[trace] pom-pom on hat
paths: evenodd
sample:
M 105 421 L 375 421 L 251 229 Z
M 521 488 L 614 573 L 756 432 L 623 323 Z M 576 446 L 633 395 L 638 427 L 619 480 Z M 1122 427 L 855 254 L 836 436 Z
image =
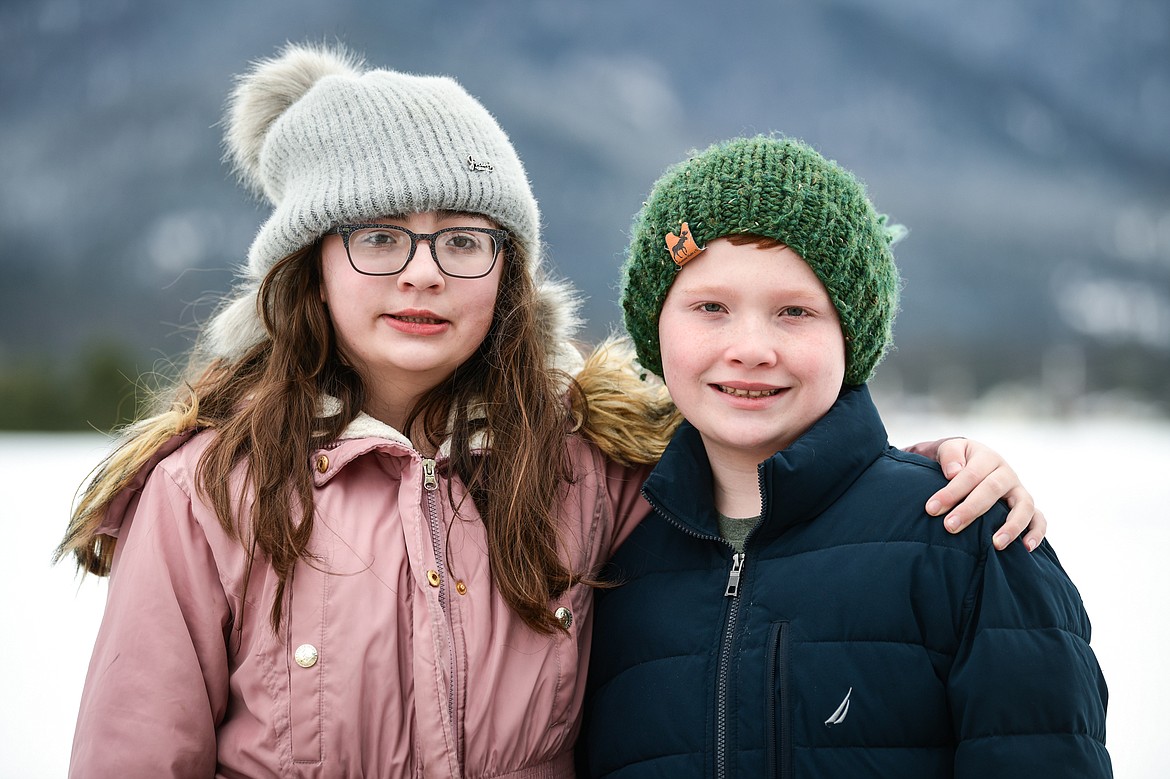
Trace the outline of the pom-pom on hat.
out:
M 311 244 L 338 224 L 370 221 L 387 216 L 445 209 L 482 214 L 500 224 L 525 250 L 531 276 L 537 280 L 540 261 L 539 212 L 524 169 L 506 134 L 485 107 L 450 78 L 364 68 L 361 61 L 341 48 L 289 45 L 274 58 L 261 60 L 238 79 L 227 106 L 225 140 L 227 154 L 243 184 L 272 203 L 273 211 L 252 242 L 236 298 L 222 307 L 208 327 L 206 346 L 213 356 L 235 358 L 267 337 L 257 311 L 257 289 L 276 261 Z M 570 297 L 561 287 L 552 290 L 564 332 L 575 326 Z
M 752 234 L 778 240 L 797 252 L 825 285 L 841 319 L 846 343 L 845 384 L 865 384 L 890 346 L 900 284 L 890 247 L 905 231 L 899 226 L 888 226 L 866 197 L 864 186 L 846 170 L 797 140 L 759 136 L 721 142 L 668 169 L 655 185 L 635 220 L 622 274 L 621 299 L 625 326 L 633 341 L 642 367 L 662 375 L 658 320 L 668 290 L 683 264 L 710 241 L 731 234 Z

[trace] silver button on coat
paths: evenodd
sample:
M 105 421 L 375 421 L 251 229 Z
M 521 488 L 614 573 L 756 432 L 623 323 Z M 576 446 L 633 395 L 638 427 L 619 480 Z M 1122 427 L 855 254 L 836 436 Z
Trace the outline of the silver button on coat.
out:
M 296 663 L 304 668 L 309 668 L 315 665 L 320 657 L 317 648 L 310 644 L 302 644 L 295 649 L 294 658 Z

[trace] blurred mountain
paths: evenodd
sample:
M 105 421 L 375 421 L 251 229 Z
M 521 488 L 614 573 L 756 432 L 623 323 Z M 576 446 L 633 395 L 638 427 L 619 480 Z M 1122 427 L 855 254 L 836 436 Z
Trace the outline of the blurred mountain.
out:
M 730 135 L 775 131 L 803 138 L 865 179 L 876 206 L 911 229 L 896 251 L 906 283 L 895 352 L 880 369 L 878 383 L 891 393 L 939 393 L 954 405 L 977 400 L 1081 409 L 1088 403 L 1129 403 L 1170 411 L 1170 6 L 1161 0 L 989 0 L 981 4 L 927 0 L 711 3 L 639 0 L 496 2 L 281 1 L 20 0 L 0 5 L 0 373 L 29 365 L 66 366 L 94 344 L 118 344 L 132 354 L 139 372 L 183 353 L 197 324 L 227 287 L 267 209 L 237 188 L 221 158 L 219 118 L 232 76 L 288 41 L 343 41 L 378 66 L 454 76 L 493 111 L 516 142 L 542 206 L 549 263 L 588 294 L 589 337 L 598 338 L 618 321 L 615 283 L 630 219 L 661 169 L 694 149 Z

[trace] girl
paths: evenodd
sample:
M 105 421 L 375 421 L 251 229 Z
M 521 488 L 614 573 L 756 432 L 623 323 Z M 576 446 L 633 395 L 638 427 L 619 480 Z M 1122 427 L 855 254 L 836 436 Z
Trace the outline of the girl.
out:
M 275 206 L 250 248 L 242 285 L 201 334 L 189 372 L 160 413 L 136 424 L 84 492 L 57 555 L 74 554 L 83 570 L 111 577 L 108 601 L 82 697 L 70 771 L 78 776 L 571 776 L 588 650 L 594 571 L 648 509 L 637 494 L 644 471 L 629 465 L 652 460 L 673 425 L 655 390 L 616 400 L 616 421 L 592 406 L 605 387 L 587 372 L 570 380 L 581 361 L 571 342 L 573 297 L 540 274 L 539 215 L 524 170 L 505 134 L 486 110 L 452 80 L 367 69 L 344 53 L 294 46 L 242 77 L 230 101 L 225 142 L 242 179 Z M 971 460 L 956 493 L 996 471 L 973 495 L 986 508 L 1004 474 L 1018 509 L 1013 536 L 1031 521 L 1031 500 L 997 457 L 953 441 L 948 459 Z M 658 434 L 627 448 L 629 419 L 658 422 Z M 1038 542 L 1044 525 L 1038 514 L 1029 538 Z M 571 432 L 584 427 L 598 445 Z

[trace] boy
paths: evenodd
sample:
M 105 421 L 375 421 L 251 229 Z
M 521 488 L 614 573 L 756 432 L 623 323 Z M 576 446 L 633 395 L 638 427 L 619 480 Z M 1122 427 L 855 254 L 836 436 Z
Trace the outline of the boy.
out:
M 654 510 L 612 560 L 617 586 L 598 598 L 583 758 L 593 776 L 886 776 L 1110 776 L 1104 741 L 1107 689 L 1089 643 L 1090 626 L 1079 596 L 1046 541 L 1031 555 L 1019 544 L 994 553 L 991 538 L 1007 511 L 1000 505 L 967 533 L 951 536 L 920 507 L 945 482 L 934 463 L 892 448 L 865 384 L 890 345 L 899 281 L 889 246 L 896 232 L 872 208 L 859 181 L 800 142 L 760 137 L 718 144 L 666 172 L 636 219 L 621 289 L 625 322 L 643 368 L 662 376 L 685 421 L 642 490 Z

